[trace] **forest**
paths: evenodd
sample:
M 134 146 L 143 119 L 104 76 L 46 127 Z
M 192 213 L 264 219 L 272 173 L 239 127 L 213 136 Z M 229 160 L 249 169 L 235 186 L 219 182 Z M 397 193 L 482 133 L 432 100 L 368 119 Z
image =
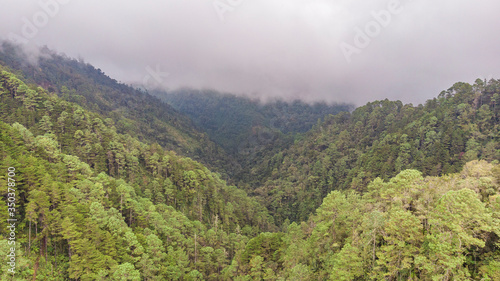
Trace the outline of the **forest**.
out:
M 370 102 L 356 109 L 344 104 L 330 105 L 280 101 L 263 104 L 229 95 L 184 89 L 174 93 L 152 93 L 119 83 L 91 65 L 45 49 L 37 65 L 28 63 L 16 46 L 4 44 L 0 56 L 0 167 L 1 203 L 0 277 L 6 280 L 500 280 L 500 80 L 476 80 L 474 84 L 459 82 L 424 104 L 416 106 L 388 100 Z M 15 274 L 9 262 L 13 246 L 7 220 L 15 219 Z M 227 121 L 217 109 L 224 107 L 224 114 L 233 114 Z
M 261 179 L 263 173 L 249 175 L 247 171 L 254 169 L 284 149 L 289 148 L 300 135 L 307 132 L 315 125 L 322 122 L 325 117 L 352 110 L 354 106 L 347 104 L 326 104 L 325 102 L 309 104 L 299 100 L 288 102 L 281 100 L 275 100 L 265 103 L 259 100 L 244 96 L 237 96 L 212 90 L 197 90 L 185 88 L 172 91 L 166 91 L 156 90 L 151 93 L 158 97 L 191 119 L 196 127 L 203 131 L 231 157 L 239 165 L 224 172 L 230 175 L 228 180 L 242 187 L 251 182 Z

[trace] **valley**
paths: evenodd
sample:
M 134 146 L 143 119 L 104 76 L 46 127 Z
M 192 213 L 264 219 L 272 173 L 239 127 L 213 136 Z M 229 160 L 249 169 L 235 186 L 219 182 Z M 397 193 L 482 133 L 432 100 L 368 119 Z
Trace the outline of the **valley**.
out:
M 9 171 L 15 171 L 15 213 L 11 218 L 17 219 L 15 276 L 6 262 L 0 266 L 1 280 L 500 280 L 500 79 L 477 79 L 474 84 L 458 82 L 423 104 L 415 105 L 387 99 L 369 102 L 361 106 L 280 100 L 264 102 L 211 90 L 182 89 L 146 91 L 118 82 L 94 66 L 44 48 L 36 64 L 30 63 L 17 45 L 3 43 L 0 54 L 0 183 L 3 187 L 12 186 Z M 2 258 L 10 254 L 9 229 L 2 227 L 0 245 Z M 8 205 L 1 203 L 0 216 L 5 223 L 9 219 Z M 9 189 L 1 188 L 4 201 L 12 201 Z

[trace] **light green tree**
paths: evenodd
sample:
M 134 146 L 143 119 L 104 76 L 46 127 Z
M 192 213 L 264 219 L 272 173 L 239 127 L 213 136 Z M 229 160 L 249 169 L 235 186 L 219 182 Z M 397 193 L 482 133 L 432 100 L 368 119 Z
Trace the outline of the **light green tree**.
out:
M 413 259 L 420 254 L 420 250 L 423 240 L 422 228 L 420 220 L 408 211 L 401 210 L 400 208 L 395 208 L 388 214 L 389 218 L 386 222 L 384 227 L 383 234 L 384 243 L 377 252 L 377 261 L 378 267 L 375 271 L 379 273 L 380 280 L 395 280 L 403 278 L 415 278 L 416 271 L 416 267 Z
M 141 280 L 141 276 L 139 271 L 135 269 L 135 268 L 132 264 L 128 263 L 123 263 L 125 264 L 120 264 L 115 271 L 112 276 L 112 280 L 121 281 L 139 281 Z

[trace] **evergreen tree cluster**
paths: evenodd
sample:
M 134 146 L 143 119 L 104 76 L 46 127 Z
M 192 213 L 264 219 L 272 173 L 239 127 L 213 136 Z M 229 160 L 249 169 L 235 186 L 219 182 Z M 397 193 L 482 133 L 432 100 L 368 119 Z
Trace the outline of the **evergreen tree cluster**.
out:
M 324 197 L 333 190 L 353 189 L 363 192 L 369 182 L 377 177 L 387 180 L 405 169 L 415 169 L 420 171 L 426 176 L 435 176 L 459 172 L 466 162 L 480 159 L 489 161 L 500 160 L 500 81 L 494 79 L 487 81 L 478 79 L 475 84 L 457 83 L 434 99 L 428 101 L 423 105 L 414 106 L 397 101 L 386 100 L 371 102 L 355 110 L 351 113 L 345 112 L 329 116 L 305 135 L 297 138 L 292 146 L 263 161 L 261 165 L 254 168 L 256 174 L 269 175 L 262 180 L 258 188 L 247 190 L 253 195 L 258 196 L 263 204 L 270 210 L 278 224 L 288 219 L 292 221 L 306 220 L 321 203 Z
M 8 228 L 0 227 L 0 280 L 423 280 L 500 280 L 500 96 L 500 80 L 478 80 L 473 84 L 457 83 L 434 99 L 418 106 L 385 100 L 372 102 L 353 111 L 323 116 L 342 107 L 279 102 L 264 105 L 244 99 L 212 93 L 197 101 L 199 93 L 186 94 L 184 107 L 207 108 L 193 121 L 146 93 L 121 84 L 89 65 L 45 50 L 38 66 L 25 63 L 15 46 L 4 45 L 0 58 L 0 192 L 5 203 L 8 197 L 8 167 L 15 167 L 16 193 L 16 275 L 8 273 L 7 255 L 10 251 Z M 6 203 L 0 206 L 0 220 L 6 222 L 9 214 Z M 227 120 L 217 113 L 220 104 L 228 105 L 221 112 L 234 114 Z M 281 111 L 291 113 L 280 117 Z
M 23 257 L 17 276 L 27 279 L 31 276 L 44 280 L 139 280 L 139 276 L 147 280 L 197 280 L 198 276 L 217 276 L 243 248 L 245 241 L 262 231 L 275 229 L 267 210 L 241 190 L 227 185 L 220 177 L 199 163 L 166 150 L 157 144 L 147 145 L 130 136 L 117 133 L 112 119 L 103 119 L 96 113 L 89 112 L 78 105 L 65 101 L 35 85 L 29 86 L 9 71 L 1 70 L 0 79 L 1 131 L 1 169 L 16 168 L 18 222 L 19 256 Z M 8 248 L 7 240 L 1 240 L 6 258 Z M 6 205 L 2 203 L 2 217 L 7 215 Z M 4 267 L 2 281 L 10 276 Z M 1 175 L 1 184 L 6 187 L 6 177 Z M 3 188 L 2 195 L 6 198 L 7 190 Z M 7 230 L 1 229 L 4 237 Z
M 0 64 L 10 67 L 9 69 L 28 83 L 36 84 L 64 100 L 80 105 L 84 109 L 97 113 L 105 119 L 109 118 L 113 121 L 118 133 L 130 135 L 147 144 L 157 143 L 167 149 L 189 157 L 200 162 L 221 174 L 223 178 L 228 179 L 226 172 L 239 165 L 228 156 L 223 149 L 210 140 L 208 135 L 196 129 L 189 118 L 178 112 L 170 106 L 144 91 L 118 82 L 90 64 L 83 61 L 69 58 L 63 54 L 59 54 L 47 48 L 40 49 L 35 63 L 28 60 L 21 47 L 7 42 L 0 43 Z
M 279 260 L 277 277 L 269 280 L 500 280 L 500 211 L 500 165 L 475 160 L 467 163 L 460 172 L 438 177 L 423 177 L 421 172 L 411 169 L 403 171 L 387 181 L 377 178 L 369 183 L 364 194 L 354 190 L 332 192 L 326 196 L 314 215 L 309 220 L 299 223 L 294 222 L 286 226 L 286 231 L 281 240 L 281 246 L 276 246 L 273 258 Z M 264 257 L 263 269 L 274 266 L 272 258 L 258 252 L 253 257 Z M 266 272 L 262 271 L 263 276 L 265 281 Z
M 329 105 L 324 102 L 310 104 L 297 100 L 291 102 L 279 100 L 264 102 L 244 96 L 238 96 L 228 93 L 222 93 L 212 90 L 198 90 L 186 88 L 166 92 L 158 90 L 151 92 L 168 103 L 177 110 L 191 118 L 196 126 L 203 131 L 216 143 L 222 147 L 231 158 L 237 161 L 238 165 L 225 172 L 231 175 L 230 180 L 240 187 L 250 191 L 260 185 L 265 177 L 269 176 L 269 172 L 260 169 L 258 173 L 252 172 L 258 167 L 263 165 L 276 154 L 289 147 L 298 136 L 308 131 L 315 125 L 323 121 L 324 117 L 329 115 L 352 110 L 353 106 L 346 104 L 335 104 Z

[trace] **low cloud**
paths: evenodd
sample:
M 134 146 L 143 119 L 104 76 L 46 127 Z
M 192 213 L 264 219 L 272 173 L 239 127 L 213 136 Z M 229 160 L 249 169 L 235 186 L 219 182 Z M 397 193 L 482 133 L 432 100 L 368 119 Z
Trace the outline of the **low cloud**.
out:
M 477 78 L 499 78 L 500 40 L 496 35 L 500 20 L 496 13 L 500 8 L 500 2 L 488 0 L 478 2 L 444 0 L 439 2 L 424 0 L 403 1 L 319 0 L 250 0 L 188 1 L 180 0 L 158 1 L 122 1 L 114 0 L 60 1 L 56 0 L 26 1 L 4 0 L 0 14 L 0 36 L 4 38 L 22 37 L 30 21 L 38 31 L 26 41 L 26 45 L 45 45 L 74 57 L 82 57 L 118 80 L 128 83 L 141 83 L 145 81 L 169 89 L 181 87 L 210 88 L 241 94 L 264 97 L 300 98 L 307 101 L 319 100 L 362 103 L 377 99 L 399 99 L 405 102 L 422 103 L 458 81 L 472 82 Z M 161 74 L 162 79 L 152 79 L 151 69 Z M 352 46 L 350 56 L 346 56 L 345 45 Z

